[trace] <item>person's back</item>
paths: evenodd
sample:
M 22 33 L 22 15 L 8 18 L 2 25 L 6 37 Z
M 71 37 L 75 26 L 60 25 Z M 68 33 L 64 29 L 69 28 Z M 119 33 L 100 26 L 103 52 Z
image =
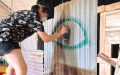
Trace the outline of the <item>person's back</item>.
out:
M 12 41 L 10 40 L 14 41 L 19 42 L 23 40 L 31 35 L 36 31 L 33 29 L 35 25 L 33 25 L 34 23 L 35 22 L 39 24 L 43 24 L 39 21 L 37 21 L 36 13 L 32 11 L 26 10 L 20 10 L 22 11 L 18 11 L 10 15 L 6 18 L 1 21 L 0 24 L 0 41 Z

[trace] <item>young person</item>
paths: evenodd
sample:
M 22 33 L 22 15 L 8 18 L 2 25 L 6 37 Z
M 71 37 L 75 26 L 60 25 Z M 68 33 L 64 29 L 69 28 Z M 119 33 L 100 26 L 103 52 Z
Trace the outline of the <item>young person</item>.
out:
M 67 33 L 67 27 L 63 26 L 62 27 L 60 31 L 59 32 L 52 35 L 49 35 L 44 32 L 44 26 L 42 24 L 43 21 L 47 20 L 48 15 L 48 11 L 49 9 L 45 5 L 37 4 L 39 5 L 34 5 L 31 10 L 23 10 L 15 12 L 10 15 L 5 19 L 1 20 L 0 25 L 0 54 L 4 56 L 7 61 L 9 65 L 7 71 L 7 75 L 14 75 L 14 72 L 17 75 L 27 75 L 27 66 L 24 59 L 22 54 L 18 43 L 22 41 L 26 38 L 30 36 L 34 33 L 37 32 L 40 37 L 44 42 L 48 42 L 56 39 L 60 37 L 64 34 Z

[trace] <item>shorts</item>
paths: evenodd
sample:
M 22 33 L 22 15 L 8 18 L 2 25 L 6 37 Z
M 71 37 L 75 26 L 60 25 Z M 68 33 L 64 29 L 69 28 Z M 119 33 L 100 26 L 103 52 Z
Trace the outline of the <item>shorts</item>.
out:
M 20 49 L 19 43 L 18 42 L 8 41 L 4 41 L 0 42 L 0 55 L 3 55 L 9 53 L 14 49 Z

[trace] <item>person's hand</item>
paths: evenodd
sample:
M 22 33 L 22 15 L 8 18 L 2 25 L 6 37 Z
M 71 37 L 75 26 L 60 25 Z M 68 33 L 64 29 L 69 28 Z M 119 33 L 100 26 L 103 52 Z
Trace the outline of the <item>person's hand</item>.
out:
M 66 33 L 68 32 L 68 27 L 64 25 L 63 25 L 59 33 L 61 34 L 61 36 Z

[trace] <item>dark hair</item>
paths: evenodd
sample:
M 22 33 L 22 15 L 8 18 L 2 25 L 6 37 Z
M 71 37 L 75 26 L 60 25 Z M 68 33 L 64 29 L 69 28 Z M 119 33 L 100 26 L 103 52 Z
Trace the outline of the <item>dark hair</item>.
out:
M 38 20 L 40 20 L 39 13 L 40 8 L 43 12 L 48 14 L 49 17 L 50 10 L 48 6 L 47 5 L 43 6 L 44 5 L 40 6 L 38 3 L 37 5 L 33 5 L 31 8 L 31 10 L 37 14 L 37 16 L 36 16 Z
M 39 6 L 37 5 L 33 5 L 31 8 L 32 11 L 36 13 L 39 13 Z
M 38 4 L 37 5 L 33 5 L 31 9 L 32 11 L 39 15 L 39 10 L 40 8 L 43 12 L 48 14 L 49 16 L 50 10 L 50 9 L 48 5 L 46 4 L 47 5 L 43 4 L 45 5 Z M 40 5 L 41 5 L 41 6 L 40 7 Z
M 42 6 L 42 11 L 48 14 L 49 16 L 50 12 L 51 14 L 50 7 L 45 1 L 46 0 L 37 0 L 36 4 L 38 5 L 42 5 L 43 7 Z
M 39 12 L 39 6 L 38 5 L 34 5 L 31 7 L 31 11 L 36 13 L 37 20 L 40 21 Z
M 42 10 L 43 12 L 48 14 L 49 16 L 50 11 L 49 7 L 42 7 Z

